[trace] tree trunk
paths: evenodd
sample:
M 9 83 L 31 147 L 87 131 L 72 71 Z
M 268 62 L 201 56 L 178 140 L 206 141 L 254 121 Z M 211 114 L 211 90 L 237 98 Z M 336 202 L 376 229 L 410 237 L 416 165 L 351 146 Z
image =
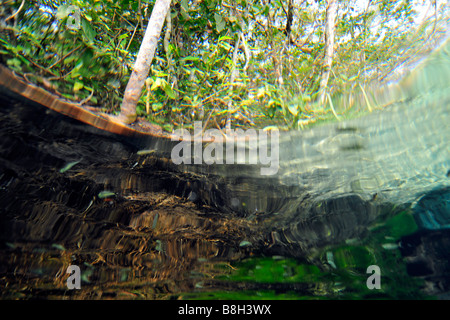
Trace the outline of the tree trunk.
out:
M 151 63 L 155 53 L 158 41 L 165 19 L 170 7 L 171 0 L 156 0 L 140 49 L 130 78 L 126 88 L 124 98 L 121 106 L 121 110 L 118 121 L 129 124 L 136 120 L 136 106 L 142 92 L 142 89 L 144 85 L 150 69 Z
M 335 24 L 337 9 L 337 5 L 336 0 L 328 0 L 326 15 L 325 36 L 325 49 L 324 70 L 321 77 L 319 93 L 319 100 L 322 104 L 326 95 L 326 90 L 328 83 L 329 76 L 333 60 L 334 50 Z
M 237 70 L 236 69 L 238 54 L 241 38 L 242 31 L 239 31 L 236 36 L 235 49 L 234 47 L 232 62 L 232 68 L 230 78 L 230 91 L 234 89 L 234 85 L 233 85 L 235 81 L 237 76 L 239 75 L 239 71 Z M 231 130 L 231 120 L 232 104 L 232 100 L 230 99 L 227 104 L 228 115 L 227 116 L 226 127 L 227 129 Z M 230 97 L 232 93 L 230 92 Z

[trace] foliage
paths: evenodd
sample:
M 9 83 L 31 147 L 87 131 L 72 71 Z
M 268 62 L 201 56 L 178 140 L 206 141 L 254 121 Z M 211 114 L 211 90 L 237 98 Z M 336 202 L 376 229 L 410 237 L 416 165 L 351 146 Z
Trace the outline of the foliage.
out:
M 108 111 L 117 107 L 129 74 L 129 67 L 133 62 L 134 56 L 129 53 L 138 50 L 140 35 L 135 35 L 134 41 L 130 41 L 130 35 L 134 27 L 127 18 L 132 14 L 133 7 L 129 1 L 124 1 L 117 3 L 113 1 L 97 1 L 75 1 L 71 3 L 81 9 L 80 29 L 71 29 L 66 27 L 68 16 L 58 20 L 58 8 L 63 7 L 64 1 L 50 1 L 26 2 L 20 18 L 13 26 L 7 26 L 2 33 L 2 53 L 9 56 L 6 62 L 10 67 L 28 74 L 40 75 L 38 79 L 29 79 L 42 82 L 53 90 L 59 92 L 65 97 L 77 100 L 88 99 L 94 104 L 101 103 Z
M 170 17 L 165 25 L 146 86 L 138 106 L 138 114 L 171 130 L 181 126 L 189 128 L 193 120 L 203 120 L 205 126 L 223 127 L 230 117 L 234 126 L 263 126 L 272 124 L 288 128 L 302 128 L 320 120 L 332 119 L 349 111 L 352 103 L 340 103 L 331 108 L 330 102 L 321 106 L 316 100 L 323 59 L 323 47 L 326 0 L 279 1 L 238 0 L 234 1 L 202 0 L 173 0 Z M 68 98 L 103 107 L 103 111 L 117 111 L 147 24 L 154 2 L 149 0 L 132 1 L 92 0 L 27 1 L 16 17 L 2 23 L 0 38 L 0 51 L 3 61 L 15 70 L 23 72 L 31 81 L 38 82 Z M 358 88 L 374 81 L 388 80 L 396 68 L 434 47 L 445 31 L 448 9 L 438 2 L 405 0 L 388 1 L 382 0 L 371 1 L 339 0 L 336 30 L 336 46 L 328 89 L 330 96 L 347 95 Z M 72 4 L 80 9 L 80 29 L 68 28 L 67 18 L 60 10 Z M 21 6 L 22 1 L 6 0 L 0 12 L 3 21 Z M 425 20 L 418 19 L 425 11 Z
M 181 296 L 185 299 L 336 299 L 350 299 L 354 300 L 369 299 L 435 299 L 421 291 L 424 287 L 424 281 L 419 278 L 415 278 L 408 275 L 406 266 L 407 261 L 401 254 L 398 246 L 403 236 L 412 234 L 418 230 L 417 226 L 411 212 L 403 211 L 385 220 L 381 218 L 371 228 L 363 239 L 348 239 L 346 243 L 322 248 L 309 258 L 315 263 L 310 263 L 280 256 L 267 257 L 257 256 L 248 258 L 233 264 L 232 268 L 228 267 L 228 274 L 217 276 L 220 280 L 240 284 L 239 288 L 248 289 L 234 292 L 208 291 L 191 292 Z M 378 265 L 381 270 L 381 289 L 368 289 L 366 282 L 371 273 L 366 272 L 369 265 Z M 255 282 L 259 285 L 259 289 L 253 289 Z M 275 291 L 271 291 L 267 288 L 279 288 Z

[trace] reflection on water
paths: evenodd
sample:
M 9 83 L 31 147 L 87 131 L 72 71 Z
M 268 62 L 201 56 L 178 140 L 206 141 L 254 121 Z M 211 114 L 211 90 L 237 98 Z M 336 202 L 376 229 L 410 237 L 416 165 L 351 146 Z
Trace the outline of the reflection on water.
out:
M 445 297 L 449 289 L 449 239 L 448 172 L 450 165 L 448 142 L 450 138 L 448 80 L 450 68 L 447 44 L 431 58 L 432 62 L 420 68 L 397 88 L 378 93 L 379 103 L 391 106 L 360 118 L 322 126 L 306 131 L 285 133 L 280 136 L 280 170 L 276 176 L 260 176 L 258 167 L 245 165 L 175 166 L 169 159 L 172 143 L 159 140 L 125 139 L 93 129 L 41 107 L 11 97 L 4 89 L 1 95 L 0 184 L 1 241 L 0 268 L 3 298 L 76 298 L 80 299 L 131 298 L 161 299 L 228 298 L 421 298 L 431 295 Z M 82 290 L 68 290 L 66 268 L 74 264 L 81 267 Z M 367 267 L 377 264 L 382 270 L 381 290 L 367 289 Z M 156 151 L 142 153 L 142 149 Z

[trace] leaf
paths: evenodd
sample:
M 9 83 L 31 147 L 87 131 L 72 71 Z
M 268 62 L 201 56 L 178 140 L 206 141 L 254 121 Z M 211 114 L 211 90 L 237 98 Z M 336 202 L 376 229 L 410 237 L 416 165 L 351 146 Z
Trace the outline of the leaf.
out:
M 311 97 L 310 95 L 306 95 L 306 94 L 302 96 L 302 101 L 305 102 L 309 102 L 311 101 Z
M 7 61 L 7 65 L 11 66 L 20 67 L 21 65 L 21 64 L 20 60 L 16 58 L 11 58 L 13 59 L 8 59 Z
M 118 79 L 114 79 L 110 78 L 107 83 L 107 85 L 111 87 L 116 89 L 120 88 L 120 81 Z
M 84 18 L 83 18 L 81 22 L 82 27 L 84 34 L 88 40 L 90 42 L 94 42 L 96 34 L 96 32 L 91 26 L 89 22 L 89 21 Z
M 229 36 L 225 35 L 226 36 L 222 36 L 218 38 L 219 43 L 221 41 L 228 40 L 232 40 L 233 38 Z
M 188 0 L 182 0 L 181 3 L 181 8 L 185 10 L 186 11 L 190 10 L 189 9 L 189 7 Z
M 80 90 L 84 87 L 84 84 L 81 82 L 77 81 L 77 83 L 76 81 L 73 87 L 73 91 L 76 92 Z
M 110 191 L 102 191 L 98 194 L 98 198 L 101 199 L 103 199 L 113 197 L 117 195 L 114 192 Z
M 257 99 L 264 97 L 267 93 L 265 89 L 266 88 L 259 88 L 256 94 L 256 98 L 259 98 Z
M 164 124 L 162 128 L 164 128 L 162 129 L 168 132 L 172 132 L 173 130 L 173 125 L 171 124 Z
M 52 243 L 52 247 L 57 249 L 61 251 L 65 251 L 66 249 L 65 247 L 59 244 L 54 243 L 53 245 Z
M 153 83 L 150 89 L 152 91 L 153 91 L 158 88 L 163 86 L 164 82 L 165 82 L 164 80 L 160 78 L 156 78 L 156 79 Z
M 241 247 L 247 247 L 252 245 L 252 243 L 248 241 L 244 240 L 245 241 L 241 241 L 239 245 Z
M 93 95 L 90 99 L 90 102 L 94 104 L 97 104 L 98 103 L 98 99 L 94 96 Z
M 201 58 L 192 56 L 188 56 L 186 57 L 185 57 L 179 60 L 182 61 L 197 61 Z
M 159 252 L 163 252 L 164 250 L 163 245 L 161 241 L 162 240 L 157 240 L 155 241 L 156 243 L 155 250 Z
M 228 16 L 228 20 L 232 23 L 236 22 L 237 20 L 238 19 L 234 16 L 230 16 L 229 18 Z
M 216 29 L 219 34 L 225 27 L 226 25 L 226 22 L 220 14 L 215 13 L 214 16 L 216 24 Z
M 279 130 L 277 126 L 267 126 L 263 128 L 263 131 L 266 132 L 277 131 Z M 273 213 L 276 214 L 278 213 Z
M 393 250 L 398 249 L 398 245 L 394 243 L 384 243 L 386 244 L 382 244 L 382 247 L 386 250 Z
M 60 169 L 60 173 L 63 173 L 69 170 L 74 166 L 80 162 L 82 160 L 78 160 L 78 161 L 71 162 L 69 163 L 64 167 Z
M 56 13 L 56 18 L 59 20 L 64 18 L 69 14 L 68 9 L 69 5 L 66 4 L 58 6 L 58 9 Z
M 89 277 L 93 274 L 93 270 L 91 269 L 86 269 L 88 270 L 84 270 L 81 274 L 81 280 L 86 283 L 90 283 Z
M 334 261 L 334 257 L 332 252 L 331 251 L 327 251 L 329 252 L 326 252 L 326 256 L 327 262 L 331 267 L 335 269 L 337 268 L 335 263 Z
M 289 104 L 288 107 L 289 112 L 294 116 L 297 116 L 299 111 L 298 105 L 296 104 Z
M 161 103 L 156 103 L 152 104 L 152 110 L 155 112 L 159 111 L 163 108 L 163 104 Z
M 166 84 L 168 85 L 164 86 L 164 90 L 167 96 L 171 99 L 176 99 L 176 94 L 172 89 L 170 86 L 171 85 Z
M 189 14 L 187 13 L 187 9 L 186 11 L 182 6 L 180 12 L 181 10 L 181 13 L 182 17 L 186 20 L 190 20 L 191 18 Z
M 156 152 L 154 149 L 145 149 L 143 150 L 139 150 L 137 153 L 137 155 L 143 155 L 152 154 Z
M 167 77 L 168 75 L 168 74 L 162 71 L 159 71 L 155 73 L 155 76 L 158 77 Z M 161 62 L 165 63 L 165 60 L 161 60 Z
M 156 229 L 157 225 L 157 223 L 159 215 L 157 212 L 156 214 L 153 221 L 152 228 L 153 230 Z

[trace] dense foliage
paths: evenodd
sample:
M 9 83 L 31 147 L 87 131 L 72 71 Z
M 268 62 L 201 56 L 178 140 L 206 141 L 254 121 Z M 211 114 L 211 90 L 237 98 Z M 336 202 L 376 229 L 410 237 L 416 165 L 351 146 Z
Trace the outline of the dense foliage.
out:
M 327 0 L 256 1 L 252 0 L 221 1 L 217 0 L 174 0 L 160 40 L 158 49 L 138 107 L 138 114 L 164 126 L 167 131 L 180 126 L 189 127 L 193 120 L 203 120 L 208 126 L 223 127 L 227 119 L 231 119 L 233 125 L 272 125 L 289 128 L 302 128 L 319 120 L 351 114 L 352 103 L 321 103 L 317 99 L 320 76 L 323 71 L 325 25 Z M 3 62 L 29 79 L 72 99 L 93 105 L 99 105 L 107 112 L 117 111 L 155 1 L 145 0 L 54 0 L 4 0 L 1 9 L 0 51 Z M 426 0 L 340 0 L 338 4 L 333 62 L 327 87 L 327 94 L 334 97 L 358 90 L 369 83 L 389 80 L 400 65 L 409 63 L 435 46 L 445 33 L 448 20 L 448 8 L 445 2 Z M 80 19 L 78 27 L 69 27 L 74 17 L 69 5 L 79 8 Z

